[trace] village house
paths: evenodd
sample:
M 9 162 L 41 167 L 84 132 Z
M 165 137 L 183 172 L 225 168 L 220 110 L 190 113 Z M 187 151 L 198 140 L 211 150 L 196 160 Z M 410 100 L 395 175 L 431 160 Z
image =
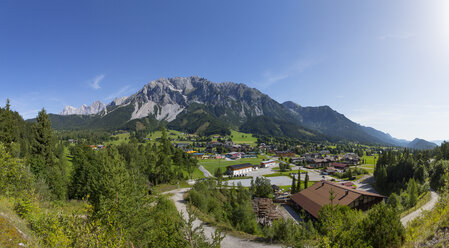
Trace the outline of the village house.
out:
M 294 158 L 291 158 L 291 161 L 290 162 L 295 164 L 299 164 L 306 160 L 305 157 L 298 157 Z
M 329 162 L 335 162 L 339 160 L 338 156 L 333 156 L 327 155 L 329 156 L 325 156 L 324 159 L 325 159 Z
M 328 167 L 324 169 L 323 168 L 322 174 L 327 175 L 331 175 L 337 172 L 339 172 L 333 167 Z
M 239 152 L 231 152 L 227 154 L 226 157 L 232 159 L 238 159 L 242 158 L 243 153 Z
M 319 168 L 328 167 L 326 166 L 330 163 L 326 160 L 321 158 L 312 158 L 310 159 L 306 159 L 307 165 L 306 167 L 309 168 Z
M 275 155 L 278 157 L 294 157 L 297 155 L 294 152 L 290 151 L 275 151 Z
M 212 155 L 211 158 L 214 159 L 223 159 L 226 157 L 224 155 L 218 154 L 214 154 L 216 155 Z
M 321 154 L 319 153 L 307 153 L 303 155 L 305 156 L 304 157 L 307 159 L 311 159 L 316 158 L 314 159 L 319 159 L 323 158 Z
M 352 209 L 358 209 L 364 211 L 369 209 L 376 204 L 382 202 L 385 197 L 378 194 L 355 189 L 336 183 L 324 180 L 323 180 L 291 196 L 291 199 L 297 207 L 304 210 L 313 217 L 317 219 L 319 216 L 319 210 L 324 206 L 331 203 L 330 196 L 330 192 L 333 192 L 333 199 L 332 203 L 336 205 L 343 205 L 348 206 Z
M 206 154 L 202 153 L 199 153 L 195 152 L 197 153 L 192 153 L 191 155 L 196 158 L 199 159 L 203 159 L 203 156 Z
M 223 143 L 215 141 L 211 141 L 213 142 L 209 142 L 208 146 L 213 147 L 213 148 L 218 147 L 223 145 Z
M 319 152 L 321 153 L 319 154 L 325 155 L 330 154 L 330 151 L 328 150 L 323 150 Z
M 243 157 L 241 158 L 257 158 L 257 154 L 245 154 L 241 156 Z
M 338 163 L 331 163 L 330 165 L 336 169 L 340 171 L 347 171 L 345 170 L 349 168 L 349 165 L 348 164 Z
M 354 153 L 348 153 L 344 155 L 342 159 L 343 162 L 350 165 L 356 165 L 360 164 L 361 160 L 359 156 Z
M 236 176 L 243 175 L 254 170 L 254 166 L 249 163 L 244 163 L 246 164 L 242 164 L 227 166 L 227 170 L 226 174 L 233 176 Z
M 191 144 L 187 143 L 176 143 L 174 144 L 176 148 L 182 149 L 186 148 Z
M 266 160 L 268 161 L 263 161 L 260 163 L 260 167 L 263 168 L 273 167 L 278 166 L 278 161 L 274 160 Z

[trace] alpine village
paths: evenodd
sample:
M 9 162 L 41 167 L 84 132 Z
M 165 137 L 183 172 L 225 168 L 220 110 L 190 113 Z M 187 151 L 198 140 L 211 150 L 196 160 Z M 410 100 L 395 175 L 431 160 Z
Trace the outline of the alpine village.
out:
M 0 2 L 0 248 L 254 248 L 258 247 L 331 248 L 414 248 L 449 247 L 449 145 L 446 141 L 448 75 L 448 36 L 448 4 L 442 1 L 201 1 L 7 1 Z

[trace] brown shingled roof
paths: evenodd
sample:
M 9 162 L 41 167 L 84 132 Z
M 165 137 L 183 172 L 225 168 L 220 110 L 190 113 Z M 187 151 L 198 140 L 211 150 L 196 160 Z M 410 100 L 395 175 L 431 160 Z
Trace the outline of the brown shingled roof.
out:
M 335 198 L 333 201 L 333 204 L 344 205 L 348 205 L 358 198 L 362 195 L 364 195 L 384 198 L 384 196 L 377 194 L 369 192 L 358 190 L 353 189 L 345 186 L 334 183 L 327 181 L 323 180 L 291 196 L 291 199 L 310 214 L 316 218 L 318 218 L 319 210 L 325 205 L 330 204 L 330 192 L 332 188 Z

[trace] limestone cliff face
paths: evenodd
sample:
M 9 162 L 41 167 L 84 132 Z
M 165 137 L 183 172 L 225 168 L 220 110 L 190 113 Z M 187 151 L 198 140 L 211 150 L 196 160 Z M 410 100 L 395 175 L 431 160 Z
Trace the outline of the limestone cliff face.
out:
M 61 115 L 92 115 L 97 114 L 105 110 L 107 106 L 103 103 L 99 101 L 96 101 L 89 106 L 88 106 L 84 104 L 78 108 L 72 107 L 74 106 L 66 106 L 60 114 Z
M 255 89 L 249 87 L 243 84 L 229 83 L 213 83 L 203 78 L 195 77 L 175 77 L 177 78 L 160 79 L 152 81 L 146 85 L 135 94 L 123 101 L 117 106 L 131 104 L 135 107 L 132 115 L 132 119 L 136 119 L 148 116 L 153 115 L 159 120 L 171 121 L 176 119 L 177 115 L 194 103 L 205 105 L 216 110 L 218 115 L 222 115 L 229 119 L 234 119 L 233 122 L 242 122 L 247 118 L 266 114 L 271 115 L 278 115 L 286 112 L 281 105 L 266 95 Z

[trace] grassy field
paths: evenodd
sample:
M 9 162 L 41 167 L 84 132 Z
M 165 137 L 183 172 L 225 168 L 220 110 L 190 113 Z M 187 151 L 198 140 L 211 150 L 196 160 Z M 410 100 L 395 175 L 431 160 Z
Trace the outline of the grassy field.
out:
M 130 135 L 129 133 L 121 133 L 119 134 L 114 135 L 111 137 L 117 137 L 118 139 L 119 140 L 114 140 L 106 142 L 105 145 L 118 145 L 122 143 L 125 143 L 129 141 Z
M 264 175 L 264 177 L 272 177 L 283 176 L 287 176 L 291 178 L 290 174 L 293 173 L 297 173 L 299 172 L 304 173 L 307 171 L 301 170 L 291 170 L 293 171 L 281 172 L 277 172 L 270 174 Z
M 205 178 L 204 173 L 200 170 L 198 169 L 200 168 L 195 168 L 195 169 L 192 174 L 192 179 L 196 179 Z M 187 177 L 188 179 L 189 176 L 187 171 L 183 171 L 184 177 Z
M 176 139 L 179 137 L 186 137 L 187 135 L 179 131 L 173 130 L 167 130 L 167 135 L 169 139 Z M 156 139 L 161 137 L 162 135 L 162 131 L 154 131 L 156 132 L 152 132 L 146 136 L 149 138 L 153 141 Z
M 213 174 L 214 174 L 218 167 L 219 168 L 224 168 L 230 165 L 249 163 L 253 165 L 259 165 L 261 161 L 266 160 L 266 156 L 258 156 L 258 158 L 245 158 L 233 161 L 221 160 L 200 160 L 199 163 L 201 165 Z
M 26 241 L 13 225 L 9 222 L 9 220 L 4 217 L 0 215 L 0 247 L 20 247 L 19 244 L 20 243 L 24 244 L 28 243 Z
M 371 164 L 365 164 L 367 165 L 362 165 L 358 167 L 365 169 L 370 173 L 372 173 L 370 174 L 374 173 L 374 171 L 375 165 Z
M 377 163 L 378 158 L 377 154 L 376 156 L 369 156 L 365 155 L 361 157 L 362 161 L 366 161 L 365 162 L 364 164 L 368 164 L 375 165 L 376 161 Z
M 249 144 L 253 146 L 256 144 L 257 140 L 258 139 L 251 134 L 244 133 L 232 130 L 231 131 L 232 141 L 236 144 Z
M 289 191 L 291 190 L 291 186 L 278 186 L 285 191 Z M 308 187 L 312 186 L 315 182 L 316 184 L 316 181 L 309 181 L 308 183 Z M 306 182 L 302 181 L 301 182 L 302 187 L 300 188 L 304 189 L 305 183 Z

